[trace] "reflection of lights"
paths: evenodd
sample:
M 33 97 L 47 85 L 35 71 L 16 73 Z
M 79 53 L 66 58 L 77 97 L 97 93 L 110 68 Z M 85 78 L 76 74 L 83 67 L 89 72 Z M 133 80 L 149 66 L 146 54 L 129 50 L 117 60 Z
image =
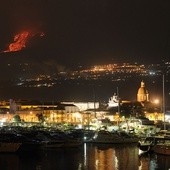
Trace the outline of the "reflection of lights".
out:
M 118 169 L 119 169 L 119 162 L 117 157 L 116 155 L 114 160 L 115 162 L 115 168 Z
M 82 169 L 82 165 L 83 164 L 79 163 L 78 169 Z
M 99 164 L 99 160 L 97 160 L 95 161 L 96 169 L 98 169 Z
M 84 166 L 88 165 L 87 164 L 87 147 L 85 142 L 84 144 Z

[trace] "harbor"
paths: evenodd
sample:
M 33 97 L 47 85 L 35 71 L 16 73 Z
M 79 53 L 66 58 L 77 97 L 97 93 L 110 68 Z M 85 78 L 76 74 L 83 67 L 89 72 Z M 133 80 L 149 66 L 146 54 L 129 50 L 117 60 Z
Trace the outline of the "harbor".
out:
M 142 81 L 137 93 L 137 101 L 135 102 L 120 100 L 119 92 L 117 87 L 117 93 L 112 96 L 105 107 L 101 107 L 100 103 L 95 101 L 86 103 L 80 102 L 62 102 L 58 103 L 54 102 L 48 102 L 41 104 L 40 102 L 16 101 L 10 98 L 9 102 L 1 102 L 0 108 L 2 113 L 0 115 L 0 137 L 1 147 L 0 152 L 22 152 L 27 151 L 29 152 L 49 149 L 73 147 L 81 147 L 85 144 L 103 144 L 107 145 L 112 144 L 125 144 L 127 145 L 136 144 L 141 151 L 147 152 L 152 151 L 156 153 L 169 155 L 170 131 L 169 133 L 170 128 L 169 117 L 165 115 L 165 110 L 161 111 L 159 106 L 149 100 L 149 93 L 146 89 L 144 81 Z M 127 109 L 131 108 L 129 114 Z M 126 109 L 126 115 L 124 115 L 124 110 Z

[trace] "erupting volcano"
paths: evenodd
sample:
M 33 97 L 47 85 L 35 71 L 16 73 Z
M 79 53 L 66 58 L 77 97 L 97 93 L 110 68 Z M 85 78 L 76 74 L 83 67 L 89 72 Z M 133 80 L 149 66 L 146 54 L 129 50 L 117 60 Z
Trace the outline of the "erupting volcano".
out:
M 13 42 L 9 44 L 8 49 L 2 52 L 12 52 L 19 51 L 25 48 L 26 46 L 26 45 L 31 38 L 37 35 L 41 37 L 45 36 L 44 35 L 44 33 L 42 32 L 35 32 L 37 33 L 30 31 L 23 31 L 19 33 L 14 36 Z

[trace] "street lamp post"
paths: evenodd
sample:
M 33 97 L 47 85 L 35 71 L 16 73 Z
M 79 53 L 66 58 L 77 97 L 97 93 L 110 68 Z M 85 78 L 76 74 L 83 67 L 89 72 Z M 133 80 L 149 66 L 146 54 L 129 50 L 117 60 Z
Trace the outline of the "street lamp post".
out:
M 165 117 L 165 77 L 163 73 L 163 85 L 162 83 L 163 89 L 162 87 L 163 92 L 162 90 L 163 95 L 162 108 L 163 113 L 164 117 L 164 130 L 166 130 Z

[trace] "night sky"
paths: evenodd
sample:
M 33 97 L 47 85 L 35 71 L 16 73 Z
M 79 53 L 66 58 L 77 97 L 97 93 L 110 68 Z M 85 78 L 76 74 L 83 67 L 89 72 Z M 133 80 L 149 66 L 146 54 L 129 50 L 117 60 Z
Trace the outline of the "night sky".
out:
M 18 0 L 1 0 L 0 11 L 0 19 L 1 23 L 0 32 L 0 51 L 6 50 L 8 46 L 13 40 L 14 35 L 21 31 L 31 29 L 44 32 L 45 36 L 42 39 L 34 37 L 26 44 L 25 53 L 31 53 L 30 57 L 40 57 L 45 60 L 47 59 L 53 59 L 60 63 L 68 65 L 81 64 L 96 64 L 120 62 L 133 62 L 146 63 L 159 62 L 163 59 L 168 60 L 170 49 L 170 1 L 168 0 L 161 1 L 155 0 L 97 0 Z
M 48 74 L 49 71 L 55 72 L 74 68 L 79 65 L 86 66 L 101 64 L 108 64 L 122 62 L 137 62 L 141 64 L 162 63 L 162 60 L 169 60 L 170 46 L 170 0 L 89 0 L 0 0 L 0 19 L 1 23 L 0 30 L 0 99 L 19 98 L 35 98 L 53 100 L 51 99 L 65 100 L 69 99 L 72 101 L 75 99 L 93 99 L 92 88 L 85 85 L 79 89 L 76 85 L 61 86 L 57 85 L 54 89 L 42 89 L 11 87 L 9 81 L 14 83 L 20 77 L 28 76 L 32 77 L 34 73 Z M 131 82 L 125 84 L 117 85 L 111 82 L 110 86 L 103 84 L 104 86 L 96 87 L 98 99 L 100 94 L 102 99 L 107 100 L 114 93 L 118 85 L 120 87 L 120 94 L 124 95 L 123 98 L 130 98 L 135 101 L 137 90 L 140 84 L 141 80 L 140 77 L 132 86 Z M 32 34 L 26 42 L 25 46 L 22 50 L 15 52 L 3 52 L 9 49 L 9 45 L 14 42 L 14 37 L 24 31 L 28 31 Z M 21 72 L 19 68 L 19 63 L 34 63 L 33 69 L 28 72 Z M 147 84 L 148 90 L 153 88 L 152 80 L 150 78 Z M 155 85 L 155 91 L 159 91 Z

